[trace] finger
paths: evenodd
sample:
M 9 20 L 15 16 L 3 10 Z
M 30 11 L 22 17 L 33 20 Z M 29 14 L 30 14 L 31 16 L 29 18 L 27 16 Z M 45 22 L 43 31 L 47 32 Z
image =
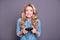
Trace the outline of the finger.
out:
M 27 32 L 26 31 L 26 33 L 27 33 Z

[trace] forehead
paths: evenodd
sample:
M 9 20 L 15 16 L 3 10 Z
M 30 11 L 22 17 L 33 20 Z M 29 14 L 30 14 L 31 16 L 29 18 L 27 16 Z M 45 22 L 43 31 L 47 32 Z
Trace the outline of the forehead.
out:
M 30 6 L 27 6 L 26 9 L 32 9 L 30 10 L 34 9 Z

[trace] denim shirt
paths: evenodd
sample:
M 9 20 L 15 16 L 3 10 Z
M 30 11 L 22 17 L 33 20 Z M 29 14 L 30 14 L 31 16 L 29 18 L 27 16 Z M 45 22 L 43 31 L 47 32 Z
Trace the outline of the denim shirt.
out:
M 20 25 L 21 19 L 20 17 L 18 20 L 17 18 L 17 23 L 16 34 L 19 38 L 20 36 L 20 40 L 37 40 L 37 37 L 40 37 L 41 33 L 41 24 L 39 19 L 37 20 L 38 22 L 38 27 L 37 32 L 38 30 L 38 35 L 34 34 L 30 31 L 27 31 L 29 32 L 24 35 L 20 35 L 19 33 L 22 29 Z M 32 24 L 31 19 L 30 21 L 26 20 L 25 23 L 24 22 L 26 29 L 28 27 L 32 27 L 31 23 Z

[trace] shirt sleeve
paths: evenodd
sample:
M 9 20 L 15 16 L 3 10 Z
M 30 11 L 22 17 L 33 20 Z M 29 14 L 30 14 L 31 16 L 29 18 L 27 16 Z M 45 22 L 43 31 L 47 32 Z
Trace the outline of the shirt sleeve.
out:
M 23 36 L 18 33 L 22 30 L 21 29 L 20 25 L 21 19 L 22 18 L 17 19 L 17 25 L 16 30 L 16 34 L 19 38 L 20 37 Z
M 41 33 L 41 24 L 39 18 L 38 21 L 38 30 L 37 28 L 38 33 L 37 37 L 40 37 Z

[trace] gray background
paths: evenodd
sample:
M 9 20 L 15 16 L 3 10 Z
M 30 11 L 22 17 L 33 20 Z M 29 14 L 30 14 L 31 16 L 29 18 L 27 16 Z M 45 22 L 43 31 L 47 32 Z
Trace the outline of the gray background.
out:
M 42 34 L 41 32 L 41 37 L 38 38 L 38 40 L 60 40 L 60 0 L 0 0 L 0 40 L 17 40 L 18 38 L 16 35 L 16 21 L 20 16 L 21 11 L 26 3 L 32 3 L 36 6 L 39 18 L 41 21 L 41 28 Z

